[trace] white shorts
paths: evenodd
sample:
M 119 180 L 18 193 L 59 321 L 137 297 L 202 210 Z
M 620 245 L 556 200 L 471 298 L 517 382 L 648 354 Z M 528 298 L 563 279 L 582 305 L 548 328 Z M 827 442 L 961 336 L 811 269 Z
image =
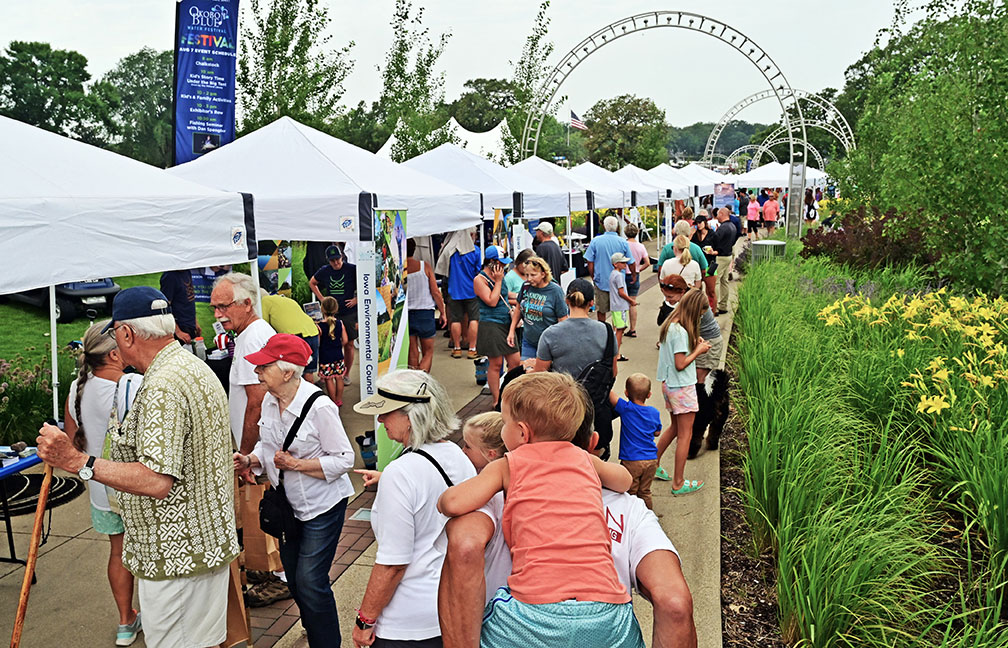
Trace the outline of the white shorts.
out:
M 137 577 L 138 595 L 143 619 L 142 623 L 146 645 L 152 648 L 206 648 L 219 645 L 226 639 L 226 618 L 229 576 L 229 565 L 225 564 L 210 572 L 195 576 L 155 581 Z

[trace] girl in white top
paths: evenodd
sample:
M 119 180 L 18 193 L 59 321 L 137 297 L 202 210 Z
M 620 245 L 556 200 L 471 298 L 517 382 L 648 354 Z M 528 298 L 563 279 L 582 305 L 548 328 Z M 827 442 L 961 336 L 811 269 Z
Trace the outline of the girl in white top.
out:
M 703 274 L 697 261 L 692 259 L 690 252 L 690 241 L 686 236 L 680 235 L 673 240 L 673 248 L 675 257 L 664 262 L 660 272 L 660 280 L 670 275 L 676 274 L 682 276 L 689 286 L 698 288 L 702 285 Z
M 78 376 L 71 385 L 65 409 L 65 431 L 77 448 L 93 456 L 101 457 L 108 425 L 124 418 L 139 388 L 142 377 L 136 374 L 123 374 L 125 365 L 118 351 L 115 340 L 101 332 L 109 320 L 92 324 L 82 337 L 83 351 L 80 357 Z M 92 523 L 95 530 L 109 537 L 110 547 L 107 574 L 119 615 L 116 644 L 122 646 L 131 645 L 140 629 L 139 613 L 132 608 L 134 577 L 122 564 L 122 552 L 124 527 L 120 516 L 112 510 L 105 485 L 92 480 L 88 482 Z

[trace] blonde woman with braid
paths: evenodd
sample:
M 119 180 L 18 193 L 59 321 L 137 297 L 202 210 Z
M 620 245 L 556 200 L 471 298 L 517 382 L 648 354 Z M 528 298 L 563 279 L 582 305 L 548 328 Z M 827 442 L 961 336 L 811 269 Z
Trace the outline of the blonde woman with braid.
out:
M 683 235 L 677 235 L 673 242 L 674 257 L 667 260 L 660 266 L 660 279 L 675 274 L 681 276 L 691 288 L 700 288 L 702 283 L 703 271 L 697 260 L 693 258 L 691 251 L 691 243 L 688 237 Z
M 142 375 L 124 373 L 125 364 L 120 355 L 115 339 L 101 332 L 109 320 L 94 323 L 86 332 L 82 338 L 83 349 L 78 362 L 79 366 L 78 376 L 71 384 L 65 410 L 65 431 L 78 449 L 92 456 L 101 457 L 107 429 L 123 420 L 140 386 Z M 106 486 L 92 479 L 88 482 L 92 523 L 96 532 L 109 536 L 110 546 L 107 574 L 119 615 L 119 623 L 115 642 L 118 647 L 132 644 L 141 628 L 140 615 L 132 606 L 134 587 L 134 576 L 123 566 L 122 557 L 124 526 L 121 518 L 112 508 Z

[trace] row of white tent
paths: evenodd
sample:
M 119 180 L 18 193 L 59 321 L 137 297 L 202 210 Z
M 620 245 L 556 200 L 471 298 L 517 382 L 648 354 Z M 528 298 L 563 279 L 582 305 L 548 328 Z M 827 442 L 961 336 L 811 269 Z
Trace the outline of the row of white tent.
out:
M 250 252 L 241 248 L 247 239 L 360 240 L 362 214 L 374 209 L 407 209 L 409 235 L 418 237 L 475 226 L 498 209 L 512 209 L 526 219 L 564 216 L 587 209 L 622 208 L 713 193 L 714 183 L 731 182 L 740 187 L 787 186 L 788 164 L 765 165 L 733 179 L 694 164 L 678 169 L 662 164 L 648 171 L 630 165 L 613 173 L 587 162 L 568 170 L 534 156 L 508 168 L 448 143 L 399 165 L 285 117 L 189 163 L 164 171 L 1 117 L 0 134 L 16 154 L 0 160 L 0 229 L 13 256 L 0 286 L 0 294 L 70 281 L 229 262 Z M 243 192 L 254 196 L 254 226 L 247 199 L 221 192 Z M 809 180 L 820 183 L 825 174 L 808 168 Z

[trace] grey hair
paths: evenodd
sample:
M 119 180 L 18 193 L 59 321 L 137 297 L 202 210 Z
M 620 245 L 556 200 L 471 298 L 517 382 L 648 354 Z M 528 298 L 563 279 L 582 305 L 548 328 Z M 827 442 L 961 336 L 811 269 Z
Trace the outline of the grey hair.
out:
M 255 296 L 257 293 L 254 281 L 251 276 L 243 273 L 230 272 L 216 279 L 213 286 L 215 288 L 223 282 L 227 282 L 231 284 L 233 289 L 233 299 L 237 302 L 248 301 L 253 304 L 255 303 Z
M 674 226 L 674 234 L 677 236 L 686 236 L 688 239 L 692 234 L 692 229 L 687 220 L 681 220 L 676 222 Z
M 603 221 L 603 227 L 606 232 L 613 232 L 618 231 L 619 227 L 619 220 L 614 216 L 607 216 Z
M 128 326 L 133 330 L 137 337 L 146 340 L 173 336 L 176 328 L 176 323 L 172 314 L 160 314 L 119 321 L 120 324 Z
M 410 403 L 401 408 L 410 420 L 411 428 L 407 447 L 414 448 L 430 443 L 443 440 L 460 427 L 460 421 L 455 412 L 454 407 L 446 389 L 428 373 L 417 370 L 402 369 L 393 371 L 378 379 L 377 387 L 403 394 L 430 394 L 431 400 L 425 403 Z
M 293 371 L 293 377 L 289 380 L 299 380 L 304 373 L 305 367 L 283 360 L 276 360 L 275 364 L 277 368 L 284 372 L 289 371 Z

